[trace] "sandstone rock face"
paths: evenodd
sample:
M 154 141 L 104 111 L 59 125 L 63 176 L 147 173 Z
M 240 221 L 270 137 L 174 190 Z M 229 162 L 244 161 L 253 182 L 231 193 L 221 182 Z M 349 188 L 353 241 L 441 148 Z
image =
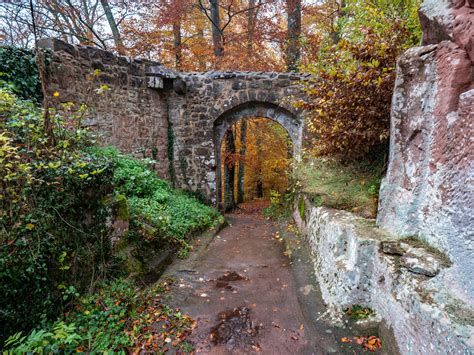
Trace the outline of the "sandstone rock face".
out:
M 392 104 L 390 153 L 387 176 L 382 183 L 377 221 L 377 225 L 400 236 L 416 235 L 447 253 L 453 263 L 445 275 L 445 281 L 472 305 L 474 296 L 474 284 L 472 274 L 474 270 L 474 141 L 473 133 L 474 117 L 474 83 L 473 79 L 474 49 L 474 9 L 471 2 L 460 0 L 426 0 L 421 7 L 420 16 L 424 31 L 423 46 L 410 49 L 398 59 L 397 78 Z

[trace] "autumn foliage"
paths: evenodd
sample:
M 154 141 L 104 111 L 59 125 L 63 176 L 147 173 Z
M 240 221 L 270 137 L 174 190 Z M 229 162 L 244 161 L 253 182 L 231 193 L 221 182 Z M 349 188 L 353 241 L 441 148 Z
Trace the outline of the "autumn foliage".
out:
M 342 30 L 337 43 L 330 43 L 323 47 L 314 63 L 305 67 L 314 77 L 306 84 L 305 89 L 311 99 L 295 104 L 308 111 L 307 130 L 307 146 L 313 155 L 338 157 L 347 160 L 367 156 L 387 144 L 389 136 L 390 106 L 395 77 L 395 65 L 397 56 L 415 41 L 414 35 L 410 32 L 406 21 L 400 19 L 382 20 L 384 14 L 374 8 L 356 11 L 366 11 L 380 18 L 379 28 L 365 21 L 358 22 L 357 13 L 353 24 Z
M 235 203 L 249 202 L 255 199 L 262 199 L 269 200 L 273 193 L 283 194 L 288 187 L 289 181 L 288 173 L 292 157 L 292 144 L 287 132 L 281 125 L 269 119 L 257 117 L 236 122 L 227 134 L 232 134 L 234 138 L 233 143 L 234 147 L 230 148 L 226 139 L 221 147 L 222 164 L 221 171 L 229 170 L 235 175 L 227 178 L 233 186 L 232 192 L 225 188 L 226 181 L 222 181 L 223 199 L 228 195 L 232 195 Z M 245 130 L 241 129 L 245 123 Z

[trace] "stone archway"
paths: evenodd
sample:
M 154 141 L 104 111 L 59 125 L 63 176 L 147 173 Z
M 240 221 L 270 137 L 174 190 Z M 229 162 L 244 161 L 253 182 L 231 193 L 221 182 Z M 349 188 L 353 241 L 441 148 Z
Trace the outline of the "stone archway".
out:
M 260 118 L 266 118 L 274 121 L 280 124 L 287 132 L 291 140 L 293 149 L 293 156 L 298 157 L 300 153 L 302 141 L 303 120 L 293 113 L 286 109 L 274 103 L 254 101 L 241 104 L 228 110 L 223 113 L 214 121 L 213 132 L 213 137 L 216 161 L 216 200 L 218 209 L 222 209 L 222 189 L 221 146 L 226 133 L 235 123 L 243 119 Z

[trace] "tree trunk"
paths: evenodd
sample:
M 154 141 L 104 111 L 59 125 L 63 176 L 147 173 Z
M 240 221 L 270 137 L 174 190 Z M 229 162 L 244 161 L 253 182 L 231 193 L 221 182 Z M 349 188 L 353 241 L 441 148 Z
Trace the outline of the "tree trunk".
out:
M 224 175 L 224 208 L 226 212 L 233 210 L 235 207 L 234 189 L 235 187 L 235 163 L 234 159 L 235 155 L 235 142 L 234 133 L 231 127 L 228 131 L 225 138 L 225 152 Z
M 31 15 L 34 38 L 34 44 L 35 60 L 37 67 L 39 75 L 43 97 L 43 109 L 44 131 L 48 138 L 48 145 L 51 146 L 55 145 L 55 140 L 53 126 L 49 110 L 49 104 L 47 88 L 47 83 L 45 63 L 44 59 L 43 54 L 38 46 L 38 38 L 36 24 L 36 15 L 34 7 L 33 0 L 29 0 L 30 14 Z
M 196 29 L 198 40 L 199 47 L 200 46 L 204 46 L 206 45 L 206 41 L 204 37 L 204 31 L 203 26 L 202 28 L 199 20 L 198 22 L 198 26 L 197 24 Z M 206 69 L 206 64 L 204 58 L 204 56 L 200 55 L 199 55 L 197 59 L 198 63 L 198 70 L 201 71 L 205 71 Z
M 255 0 L 249 0 L 249 9 L 247 13 L 247 24 L 248 28 L 247 41 L 247 52 L 248 57 L 247 60 L 249 61 L 253 54 L 253 47 L 255 31 L 256 12 L 254 6 L 255 8 Z
M 110 6 L 108 2 L 108 0 L 101 0 L 101 4 L 103 8 L 105 14 L 111 30 L 113 39 L 114 39 L 114 43 L 117 51 L 120 55 L 122 55 L 126 54 L 125 51 L 120 33 L 118 29 L 118 26 L 113 15 L 113 13 Z
M 339 8 L 336 14 L 336 16 L 333 22 L 332 29 L 332 30 L 329 35 L 332 40 L 333 44 L 338 44 L 341 38 L 340 35 L 341 37 L 340 29 L 337 22 L 341 18 L 346 16 L 345 8 L 346 4 L 346 0 L 340 0 L 338 3 Z
M 210 0 L 210 14 L 212 25 L 212 38 L 213 42 L 214 54 L 218 58 L 223 56 L 224 52 L 223 43 L 223 35 L 221 30 L 219 6 L 219 0 Z
M 247 124 L 247 120 L 242 120 L 240 128 L 240 144 L 239 157 L 240 155 L 238 170 L 237 193 L 237 203 L 241 203 L 244 202 L 244 185 L 245 165 L 244 160 L 246 152 L 246 144 Z
M 300 39 L 301 33 L 301 0 L 287 0 L 287 25 L 288 35 L 287 58 L 287 66 L 289 71 L 297 71 L 301 53 Z
M 262 153 L 262 141 L 260 135 L 257 135 L 256 140 L 256 169 L 257 173 L 256 190 L 256 197 L 258 198 L 262 198 L 263 196 L 263 186 L 262 165 L 261 157 Z M 256 127 L 256 130 L 262 129 L 258 123 Z
M 181 70 L 182 52 L 182 46 L 181 29 L 181 25 L 180 21 L 177 21 L 177 22 L 173 24 L 174 47 L 175 57 L 175 66 L 177 70 Z

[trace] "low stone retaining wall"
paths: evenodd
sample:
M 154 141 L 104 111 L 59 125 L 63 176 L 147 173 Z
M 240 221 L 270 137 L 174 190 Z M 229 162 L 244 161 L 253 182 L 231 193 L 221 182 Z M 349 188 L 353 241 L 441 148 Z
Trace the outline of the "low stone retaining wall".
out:
M 452 294 L 444 276 L 450 265 L 450 261 L 444 255 L 414 239 L 403 239 L 377 228 L 374 221 L 358 217 L 348 212 L 315 206 L 304 196 L 304 206 L 300 200 L 295 209 L 294 218 L 300 229 L 307 237 L 311 246 L 314 264 L 314 269 L 320 285 L 323 298 L 331 310 L 332 316 L 341 316 L 343 308 L 356 304 L 372 307 L 393 331 L 401 354 L 470 354 L 474 346 L 473 308 Z

